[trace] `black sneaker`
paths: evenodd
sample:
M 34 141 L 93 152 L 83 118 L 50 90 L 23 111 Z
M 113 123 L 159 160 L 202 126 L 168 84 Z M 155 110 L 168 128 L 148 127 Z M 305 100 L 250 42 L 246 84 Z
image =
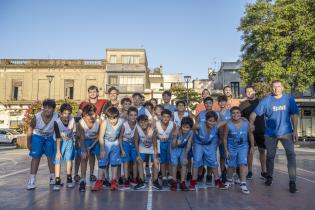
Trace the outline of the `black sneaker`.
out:
M 158 179 L 154 181 L 153 180 L 153 185 L 151 186 L 155 189 L 160 190 L 162 189 L 162 187 L 159 182 Z
M 55 179 L 55 183 L 53 189 L 55 191 L 59 191 L 61 186 L 61 181 L 60 177 L 56 177 Z
M 227 171 L 225 168 L 222 172 L 221 177 L 223 183 L 225 183 L 227 180 Z
M 186 178 L 187 181 L 190 181 L 192 179 L 192 175 L 191 172 L 188 172 Z
M 104 180 L 103 181 L 103 186 L 110 187 L 111 185 L 111 183 L 106 179 Z
M 134 188 L 136 190 L 144 189 L 145 187 L 145 185 L 143 181 L 141 180 L 139 180 L 138 183 Z
M 118 185 L 122 186 L 123 184 L 124 186 L 124 181 L 122 177 L 120 177 L 118 181 Z
M 95 182 L 97 178 L 96 177 L 96 176 L 92 174 L 91 176 L 90 174 L 90 182 Z
M 295 181 L 290 181 L 289 184 L 289 189 L 291 193 L 295 193 L 298 192 L 298 188 L 297 190 Z
M 206 184 L 208 185 L 212 185 L 212 176 L 211 175 L 207 175 L 206 178 Z
M 246 177 L 246 179 L 251 180 L 253 179 L 253 173 L 250 171 L 249 171 Z
M 67 177 L 67 187 L 69 188 L 73 188 L 74 187 L 74 183 L 72 179 L 72 176 L 70 175 L 68 176 Z
M 83 181 L 80 181 L 79 188 L 80 193 L 81 192 L 85 192 L 86 188 L 86 184 L 85 181 L 81 180 Z
M 267 179 L 267 173 L 265 172 L 261 172 L 261 179 Z
M 271 186 L 273 181 L 273 178 L 271 176 L 267 176 L 265 183 L 266 186 Z

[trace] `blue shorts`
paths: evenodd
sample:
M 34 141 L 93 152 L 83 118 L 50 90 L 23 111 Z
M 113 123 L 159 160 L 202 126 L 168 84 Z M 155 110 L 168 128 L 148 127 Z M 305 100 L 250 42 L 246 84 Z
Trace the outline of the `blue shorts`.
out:
M 168 141 L 160 141 L 160 164 L 166 164 L 170 162 L 170 142 Z
M 90 153 L 91 151 L 91 155 L 94 155 L 99 156 L 100 152 L 100 146 L 98 142 L 91 150 Z M 95 140 L 93 139 L 85 139 L 84 143 L 85 145 L 86 150 L 92 145 Z M 78 152 L 79 156 L 83 155 L 82 154 L 82 149 L 81 145 Z
M 54 141 L 53 136 L 49 137 L 44 137 L 34 134 L 32 134 L 31 141 L 31 145 L 32 149 L 29 154 L 32 158 L 42 158 L 40 157 L 44 154 L 48 157 L 53 157 L 54 153 Z
M 150 158 L 152 163 L 154 159 L 154 155 L 152 154 L 150 154 L 140 153 L 140 156 L 143 162 L 144 161 L 147 159 L 147 155 L 149 156 L 149 160 Z
M 61 162 L 66 161 L 70 161 L 74 160 L 74 152 L 75 154 L 74 144 L 72 140 L 65 140 L 67 141 L 62 140 L 60 143 L 60 150 L 62 157 L 62 159 L 60 160 L 56 160 L 57 147 L 57 143 L 55 142 L 54 146 L 54 150 L 53 163 L 56 164 L 61 164 Z
M 214 141 L 209 144 L 205 145 L 204 145 L 196 143 L 193 144 L 193 167 L 197 167 L 206 166 L 212 168 L 216 168 L 218 167 L 217 154 L 217 141 Z
M 112 166 L 116 166 L 121 164 L 120 146 L 119 145 L 118 140 L 113 142 L 107 141 L 105 141 L 105 145 L 104 147 L 105 151 L 105 155 L 103 160 L 99 160 L 99 168 L 106 167 L 110 164 Z
M 132 161 L 136 161 L 136 149 L 134 143 L 126 142 L 127 141 L 122 141 L 122 145 L 123 149 L 126 154 L 126 157 L 122 157 L 122 163 L 124 163 Z
M 247 163 L 248 147 L 249 147 L 247 142 L 242 144 L 238 144 L 230 141 L 228 141 L 228 150 L 230 155 L 230 159 L 227 160 L 227 163 L 228 167 L 235 168 L 239 166 L 240 165 L 247 165 Z
M 181 148 L 177 147 L 178 148 L 170 148 L 170 161 L 173 166 L 177 166 L 180 162 L 181 165 L 185 165 L 184 163 L 184 159 L 185 153 L 187 148 L 185 147 Z M 187 155 L 188 157 L 188 154 Z

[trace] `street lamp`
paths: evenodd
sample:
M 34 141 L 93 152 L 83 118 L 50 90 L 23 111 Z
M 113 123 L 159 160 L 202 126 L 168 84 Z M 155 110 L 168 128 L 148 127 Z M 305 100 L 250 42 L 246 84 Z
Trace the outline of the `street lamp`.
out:
M 49 84 L 49 97 L 48 97 L 50 100 L 51 88 L 51 83 L 54 77 L 54 75 L 47 75 L 46 77 L 48 78 Z
M 186 83 L 186 98 L 187 108 L 188 106 L 189 101 L 188 98 L 188 83 L 190 82 L 191 78 L 191 76 L 187 75 L 183 77 L 185 78 L 184 79 Z

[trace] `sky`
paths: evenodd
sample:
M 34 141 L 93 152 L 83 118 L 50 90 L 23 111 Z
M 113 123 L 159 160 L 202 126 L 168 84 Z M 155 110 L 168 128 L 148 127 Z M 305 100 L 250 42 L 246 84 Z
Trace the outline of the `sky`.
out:
M 31 59 L 105 59 L 105 48 L 144 48 L 147 54 L 148 64 L 151 69 L 162 65 L 165 74 L 181 73 L 185 75 L 190 75 L 195 79 L 207 78 L 207 69 L 210 67 L 218 69 L 222 61 L 235 61 L 240 58 L 241 38 L 241 33 L 236 30 L 244 13 L 246 4 L 255 0 L 160 0 L 156 1 L 150 0 L 53 0 L 31 0 L 27 1 L 11 0 L 0 0 L 0 58 Z

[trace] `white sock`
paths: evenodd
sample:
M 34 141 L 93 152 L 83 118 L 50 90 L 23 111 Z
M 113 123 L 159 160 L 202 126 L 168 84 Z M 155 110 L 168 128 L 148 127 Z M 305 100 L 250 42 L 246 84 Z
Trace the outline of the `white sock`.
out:
M 167 180 L 167 177 L 164 177 L 161 179 L 166 180 Z
M 30 178 L 31 180 L 35 180 L 36 179 L 36 175 L 34 174 L 30 174 Z

